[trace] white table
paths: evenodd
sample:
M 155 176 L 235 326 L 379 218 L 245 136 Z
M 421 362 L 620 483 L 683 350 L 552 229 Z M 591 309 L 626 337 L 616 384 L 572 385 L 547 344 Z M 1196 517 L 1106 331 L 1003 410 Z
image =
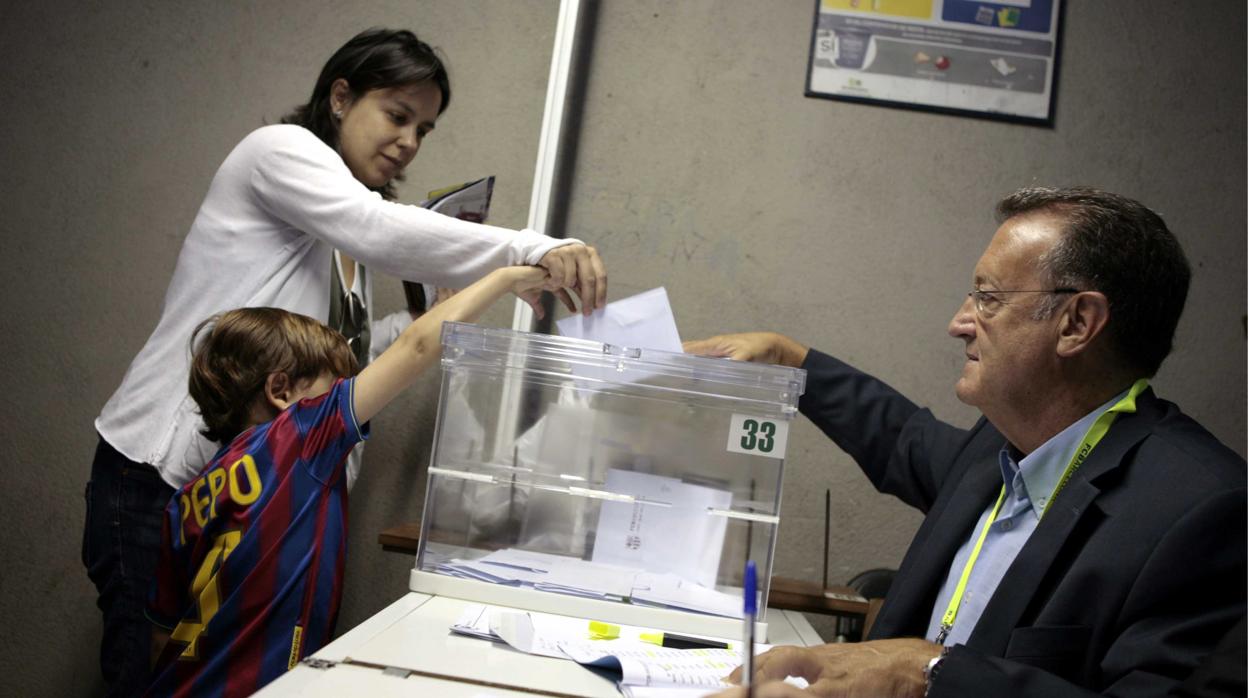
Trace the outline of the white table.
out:
M 424 695 L 459 697 L 558 695 L 597 697 L 619 696 L 614 682 L 571 661 L 528 655 L 497 642 L 452 634 L 449 629 L 470 601 L 412 592 L 401 598 L 313 655 L 325 668 L 301 664 L 256 694 L 265 698 L 364 695 L 378 697 Z M 769 643 L 809 646 L 823 642 L 799 612 L 768 609 Z

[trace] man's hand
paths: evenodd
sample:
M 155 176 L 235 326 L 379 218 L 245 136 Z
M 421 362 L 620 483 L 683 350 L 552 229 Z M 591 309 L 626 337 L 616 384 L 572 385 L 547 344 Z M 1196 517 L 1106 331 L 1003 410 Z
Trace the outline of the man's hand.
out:
M 605 307 L 607 294 L 607 273 L 604 264 L 595 248 L 580 243 L 561 246 L 547 252 L 537 264 L 549 272 L 546 289 L 552 291 L 571 312 L 576 312 L 576 308 L 566 288 L 575 290 L 581 302 L 581 312 L 587 316 L 596 309 Z
M 683 342 L 683 349 L 685 353 L 717 357 L 727 357 L 737 360 L 782 365 L 797 368 L 801 366 L 805 359 L 809 349 L 792 339 L 780 334 L 767 332 L 720 335 L 706 339 Z
M 762 684 L 754 685 L 752 695 L 748 688 L 739 686 L 714 694 L 707 698 L 752 698 L 774 698 L 810 698 L 812 694 L 789 684 L 779 681 L 770 681 Z
M 806 648 L 785 646 L 775 648 L 755 658 L 755 681 L 760 683 L 799 675 L 810 683 L 806 693 L 829 698 L 921 698 L 925 691 L 924 669 L 929 661 L 941 653 L 942 646 L 917 638 L 904 638 L 856 643 L 835 643 Z M 756 695 L 772 698 L 796 698 L 801 692 L 793 693 L 784 689 L 767 687 L 767 693 L 759 691 Z M 730 675 L 729 681 L 740 682 L 740 667 Z

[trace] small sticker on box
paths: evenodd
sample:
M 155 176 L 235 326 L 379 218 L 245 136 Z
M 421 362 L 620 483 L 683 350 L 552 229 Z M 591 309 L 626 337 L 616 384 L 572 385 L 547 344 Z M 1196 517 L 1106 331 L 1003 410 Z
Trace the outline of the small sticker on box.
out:
M 773 418 L 739 414 L 732 414 L 727 449 L 731 452 L 783 459 L 787 445 L 788 421 Z

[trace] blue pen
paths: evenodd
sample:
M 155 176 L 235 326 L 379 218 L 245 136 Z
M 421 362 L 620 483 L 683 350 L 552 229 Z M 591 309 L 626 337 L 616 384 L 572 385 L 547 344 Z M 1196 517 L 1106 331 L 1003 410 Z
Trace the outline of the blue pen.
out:
M 755 633 L 756 601 L 756 564 L 751 560 L 746 563 L 744 578 L 744 620 L 742 679 L 742 685 L 746 687 L 748 696 L 753 696 L 752 686 L 754 669 L 753 660 Z

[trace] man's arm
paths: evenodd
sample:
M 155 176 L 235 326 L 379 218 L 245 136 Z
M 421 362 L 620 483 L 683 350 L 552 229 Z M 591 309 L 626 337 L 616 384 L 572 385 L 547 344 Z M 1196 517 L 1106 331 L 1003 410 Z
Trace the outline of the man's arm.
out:
M 807 387 L 799 402 L 799 410 L 856 461 L 879 491 L 894 495 L 925 513 L 931 506 L 969 432 L 940 421 L 882 381 L 784 335 L 772 331 L 724 335 L 684 342 L 684 352 L 806 369 Z
M 441 353 L 440 336 L 442 326 L 445 321 L 471 322 L 503 295 L 510 292 L 523 293 L 543 286 L 548 276 L 540 267 L 515 266 L 498 269 L 431 310 L 411 324 L 387 350 L 360 373 L 355 382 L 353 404 L 357 421 L 362 424 L 368 421 L 403 390 L 413 383 L 422 371 L 437 360 Z
M 878 491 L 898 497 L 901 501 L 926 513 L 931 507 L 957 463 L 969 458 L 979 463 L 986 454 L 991 463 L 1005 440 L 993 432 L 971 442 L 978 432 L 964 430 L 939 420 L 928 410 L 920 407 L 882 380 L 819 351 L 810 350 L 802 366 L 807 372 L 806 391 L 799 400 L 799 411 L 853 458 Z

